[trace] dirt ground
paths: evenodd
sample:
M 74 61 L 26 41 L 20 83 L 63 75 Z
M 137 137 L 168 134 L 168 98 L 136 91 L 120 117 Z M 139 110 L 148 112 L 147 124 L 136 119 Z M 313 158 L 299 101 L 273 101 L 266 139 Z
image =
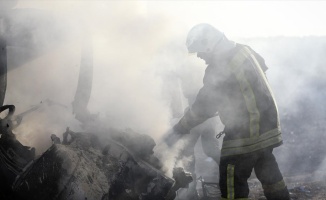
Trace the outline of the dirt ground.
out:
M 285 181 L 288 187 L 290 194 L 292 200 L 326 200 L 326 177 L 324 172 L 314 172 L 316 173 L 304 175 L 292 177 L 285 177 Z M 253 179 L 249 181 L 250 189 L 250 194 L 249 198 L 253 200 L 265 200 L 261 186 L 257 179 Z
M 326 187 L 325 182 L 319 181 L 318 182 L 304 183 L 297 183 L 295 187 L 289 189 L 290 195 L 292 200 L 326 200 Z M 252 190 L 249 198 L 253 200 L 266 200 L 261 189 L 261 188 Z

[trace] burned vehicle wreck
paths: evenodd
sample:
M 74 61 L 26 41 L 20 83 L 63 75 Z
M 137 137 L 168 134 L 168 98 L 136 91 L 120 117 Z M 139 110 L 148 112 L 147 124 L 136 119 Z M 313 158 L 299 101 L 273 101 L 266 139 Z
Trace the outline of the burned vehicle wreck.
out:
M 14 200 L 29 199 L 27 200 L 70 199 L 74 200 L 85 199 L 103 200 L 107 199 L 116 200 L 174 199 L 179 188 L 186 187 L 192 180 L 192 176 L 181 168 L 175 168 L 172 178 L 167 177 L 163 171 L 160 161 L 154 154 L 153 149 L 156 144 L 150 136 L 132 132 L 112 129 L 93 129 L 88 125 L 98 123 L 95 116 L 90 114 L 87 107 L 92 87 L 93 62 L 92 53 L 92 48 L 88 40 L 84 40 L 82 47 L 78 82 L 75 96 L 72 106 L 75 117 L 89 131 L 81 132 L 75 132 L 68 127 L 62 135 L 63 140 L 53 134 L 51 136 L 52 146 L 40 155 L 36 155 L 35 148 L 23 145 L 17 138 L 13 130 L 20 125 L 25 115 L 39 109 L 35 107 L 15 116 L 15 105 L 4 105 L 7 82 L 7 47 L 12 45 L 32 48 L 37 45 L 43 45 L 33 41 L 33 33 L 29 31 L 29 27 L 19 27 L 11 17 L 18 14 L 23 20 L 25 11 L 21 12 L 17 9 L 8 8 L 7 15 L 0 16 L 1 24 L 0 47 L 0 111 L 3 116 L 0 120 L 0 199 Z M 24 40 L 25 43 L 15 43 L 15 39 L 21 35 L 10 34 L 12 30 L 24 30 L 20 34 L 30 35 L 31 38 Z M 43 16 L 42 20 L 46 20 L 45 14 L 38 11 Z M 48 100 L 47 103 L 53 105 L 54 103 Z
M 55 136 L 52 137 L 53 145 L 39 157 L 35 157 L 34 149 L 23 145 L 16 139 L 10 129 L 10 125 L 7 119 L 1 119 L 2 125 L 0 142 L 1 182 L 1 189 L 0 191 L 1 199 L 174 199 L 176 190 L 187 185 L 192 179 L 191 175 L 179 168 L 175 169 L 174 180 L 165 176 L 162 171 L 156 168 L 141 157 L 132 154 L 130 150 L 119 142 L 111 138 L 109 139 L 101 140 L 92 133 L 76 133 L 67 128 L 62 142 Z M 6 108 L 14 109 L 14 105 L 1 107 L 3 111 Z M 127 133 L 119 132 L 120 136 Z

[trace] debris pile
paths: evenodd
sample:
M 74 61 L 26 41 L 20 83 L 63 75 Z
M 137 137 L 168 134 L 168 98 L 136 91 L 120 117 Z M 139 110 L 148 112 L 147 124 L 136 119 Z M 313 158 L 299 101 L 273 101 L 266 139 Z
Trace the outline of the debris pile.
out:
M 309 199 L 314 200 L 326 200 L 326 179 L 325 172 L 317 171 L 311 174 L 294 176 L 290 177 L 283 177 L 286 183 L 292 200 L 305 200 Z M 250 190 L 249 198 L 255 200 L 266 200 L 260 183 L 257 178 L 254 177 L 249 180 L 249 184 Z
M 176 168 L 173 173 L 174 180 L 165 176 L 161 169 L 160 161 L 153 154 L 153 150 L 155 143 L 153 139 L 148 136 L 129 132 L 121 132 L 114 130 L 108 130 L 111 137 L 100 138 L 93 133 L 77 132 L 72 132 L 68 127 L 63 136 L 63 141 L 61 142 L 60 138 L 53 134 L 50 136 L 53 144 L 49 149 L 40 156 L 36 158 L 34 157 L 35 149 L 23 146 L 14 136 L 9 125 L 11 124 L 10 116 L 0 120 L 2 122 L 0 142 L 1 143 L 0 162 L 0 173 L 2 180 L 1 186 L 8 186 L 1 188 L 0 193 L 1 199 L 15 200 L 18 199 L 42 200 L 49 199 L 66 199 L 125 200 L 149 200 L 154 199 L 171 200 L 175 198 L 175 192 L 182 187 L 186 187 L 192 180 L 191 174 L 187 173 L 181 168 Z M 32 156 L 25 156 L 26 152 Z M 8 106 L 2 109 L 7 109 Z

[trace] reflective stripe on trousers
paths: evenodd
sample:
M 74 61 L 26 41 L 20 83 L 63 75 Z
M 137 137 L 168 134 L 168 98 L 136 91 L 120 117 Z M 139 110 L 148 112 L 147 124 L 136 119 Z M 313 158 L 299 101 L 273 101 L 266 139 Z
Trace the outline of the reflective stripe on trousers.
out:
M 235 199 L 234 186 L 234 170 L 235 166 L 230 164 L 229 166 L 228 164 L 227 171 L 227 198 L 220 198 L 223 200 L 248 200 L 248 198 L 239 198 Z
M 249 194 L 248 178 L 250 178 L 253 168 L 258 179 L 263 185 L 264 193 L 267 199 L 272 200 L 289 200 L 289 194 L 287 189 L 277 163 L 271 149 L 265 149 L 258 151 L 241 155 L 221 157 L 220 166 L 220 187 L 222 199 L 228 199 L 232 200 L 241 199 L 247 199 Z

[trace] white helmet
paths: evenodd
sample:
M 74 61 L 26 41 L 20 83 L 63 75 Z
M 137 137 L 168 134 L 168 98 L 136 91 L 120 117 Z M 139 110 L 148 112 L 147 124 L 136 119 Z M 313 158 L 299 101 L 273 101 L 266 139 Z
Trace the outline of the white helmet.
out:
M 216 44 L 220 42 L 224 37 L 223 33 L 212 26 L 208 24 L 204 23 L 203 23 L 196 25 L 189 31 L 186 42 L 186 45 L 189 53 L 201 52 L 208 53 L 213 51 Z

